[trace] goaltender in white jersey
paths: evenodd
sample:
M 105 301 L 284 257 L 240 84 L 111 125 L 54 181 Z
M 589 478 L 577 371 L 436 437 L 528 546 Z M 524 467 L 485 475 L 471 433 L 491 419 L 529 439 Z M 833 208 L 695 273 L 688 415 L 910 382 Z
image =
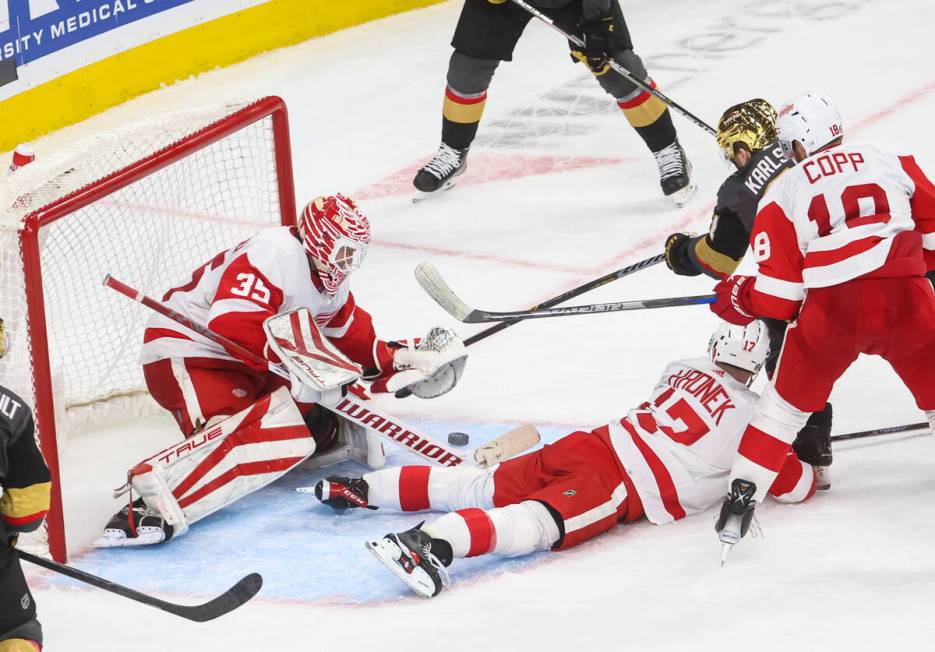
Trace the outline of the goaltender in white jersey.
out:
M 406 390 L 428 399 L 451 389 L 458 380 L 466 355 L 460 340 L 446 329 L 432 329 L 425 339 L 411 343 L 378 339 L 369 314 L 356 304 L 347 277 L 362 264 L 370 237 L 369 221 L 351 200 L 341 195 L 316 198 L 305 207 L 298 227 L 271 227 L 222 252 L 194 271 L 189 281 L 167 291 L 161 300 L 169 309 L 232 343 L 222 345 L 159 313 L 152 318 L 145 329 L 141 358 L 146 385 L 153 399 L 174 416 L 186 440 L 143 461 L 131 469 L 126 487 L 141 495 L 114 516 L 95 545 L 107 547 L 159 543 L 184 532 L 191 523 L 269 483 L 314 454 L 313 464 L 324 465 L 352 457 L 374 469 L 385 463 L 381 440 L 374 432 L 340 419 L 330 410 L 358 377 L 370 382 L 370 391 L 395 393 Z M 281 324 L 296 341 L 284 352 L 271 324 Z M 286 365 L 292 380 L 270 372 L 269 363 Z M 323 361 L 330 371 L 311 377 L 306 371 Z M 291 367 L 292 355 L 308 361 Z
M 366 543 L 369 550 L 416 593 L 425 597 L 437 595 L 448 581 L 446 569 L 455 558 L 486 554 L 519 555 L 545 549 L 560 550 L 575 546 L 614 527 L 619 522 L 629 523 L 645 516 L 651 523 L 666 524 L 707 509 L 723 500 L 725 480 L 758 396 L 748 388 L 769 352 L 766 330 L 758 321 L 744 327 L 723 324 L 709 341 L 709 357 L 674 362 L 666 368 L 650 399 L 628 413 L 624 418 L 590 432 L 576 431 L 537 451 L 505 461 L 494 471 L 459 466 L 451 469 L 408 465 L 371 472 L 360 478 L 328 477 L 315 488 L 319 499 L 333 508 L 368 507 L 408 511 L 433 510 L 449 512 L 432 523 Z M 797 455 L 798 445 L 788 456 L 769 493 L 782 502 L 801 502 L 812 495 L 816 487 L 816 470 Z M 800 436 L 804 441 L 810 434 L 806 428 Z

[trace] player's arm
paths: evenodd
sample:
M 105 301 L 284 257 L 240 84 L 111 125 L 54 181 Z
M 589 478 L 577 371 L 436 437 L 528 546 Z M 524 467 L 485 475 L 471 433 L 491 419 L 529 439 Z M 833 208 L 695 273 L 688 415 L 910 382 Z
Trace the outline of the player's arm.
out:
M 718 284 L 715 289 L 718 299 L 711 307 L 716 314 L 733 323 L 746 324 L 758 316 L 790 321 L 797 315 L 805 294 L 802 276 L 804 257 L 798 245 L 798 239 L 794 225 L 777 202 L 769 202 L 758 214 L 750 238 L 751 249 L 759 267 L 756 276 L 734 276 Z
M 49 471 L 35 441 L 35 428 L 31 412 L 25 404 L 18 403 L 12 419 L 3 421 L 0 426 L 6 430 L 3 437 L 8 442 L 6 452 L 7 456 L 8 472 L 3 480 L 2 497 L 0 497 L 0 516 L 6 529 L 15 533 L 34 531 L 40 526 L 49 508 L 51 487 Z
M 698 236 L 682 233 L 672 234 L 667 240 L 665 246 L 666 261 L 669 268 L 678 275 L 695 276 L 702 274 L 721 280 L 731 275 L 740 264 L 748 244 L 748 233 L 738 215 L 729 209 L 721 206 L 712 218 L 711 226 L 707 234 Z
M 365 378 L 379 375 L 381 353 L 384 363 L 392 363 L 392 357 L 386 349 L 386 343 L 377 338 L 370 314 L 356 303 L 353 293 L 349 292 L 345 302 L 322 328 L 322 332 L 336 348 L 363 369 Z
M 264 271 L 252 263 L 248 255 L 244 252 L 225 271 L 221 279 L 209 312 L 209 329 L 266 358 L 270 356 L 263 327 L 264 320 L 277 313 L 284 300 L 284 294 L 279 285 L 279 279 L 269 270 Z M 261 370 L 256 362 L 242 358 L 230 349 L 229 354 L 252 367 Z
M 899 160 L 902 168 L 912 181 L 914 185 L 914 191 L 910 200 L 910 205 L 913 219 L 916 225 L 916 230 L 923 235 L 923 252 L 929 277 L 932 278 L 935 273 L 935 187 L 918 165 L 913 156 L 900 156 Z

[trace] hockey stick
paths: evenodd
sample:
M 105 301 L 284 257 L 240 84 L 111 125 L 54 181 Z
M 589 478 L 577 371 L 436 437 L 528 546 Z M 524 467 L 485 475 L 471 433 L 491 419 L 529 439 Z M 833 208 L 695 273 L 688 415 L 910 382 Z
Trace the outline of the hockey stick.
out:
M 678 112 L 696 125 L 712 135 L 717 134 L 713 128 L 663 93 L 644 81 L 638 78 L 625 68 L 608 56 L 608 63 L 609 67 L 643 90 L 649 93 L 671 108 Z M 524 0 L 510 0 L 514 3 L 553 29 L 579 48 L 584 48 L 585 44 L 583 40 L 575 35 L 569 34 L 556 25 L 550 18 Z
M 456 466 L 463 463 L 478 463 L 473 453 L 466 457 L 396 418 L 380 410 L 371 403 L 360 399 L 349 391 L 336 406 L 323 406 L 330 411 L 393 442 L 406 448 L 427 461 L 444 466 Z M 244 358 L 265 366 L 272 372 L 287 380 L 291 380 L 289 372 L 282 366 L 271 362 L 239 344 L 212 331 L 107 274 L 104 279 L 104 285 L 172 320 Z M 510 433 L 502 437 L 507 438 Z M 504 442 L 505 447 L 510 445 Z
M 595 279 L 532 307 L 531 310 L 538 310 L 552 307 L 616 280 L 665 261 L 665 254 L 660 254 L 617 270 L 599 278 Z M 464 340 L 465 346 L 469 346 L 521 321 L 520 319 L 503 321 L 476 333 Z M 419 281 L 418 271 L 416 276 Z
M 220 617 L 241 606 L 257 594 L 262 586 L 262 577 L 257 573 L 252 573 L 244 577 L 221 595 L 204 604 L 188 606 L 168 602 L 63 564 L 19 550 L 17 550 L 18 556 L 32 563 L 110 592 L 196 622 L 205 622 Z
M 880 428 L 869 430 L 831 436 L 830 440 L 833 442 L 874 437 L 882 435 L 909 432 L 917 430 L 928 429 L 931 425 L 927 422 L 922 422 L 906 425 Z
M 505 312 L 495 312 L 477 309 L 468 305 L 456 295 L 431 263 L 424 262 L 417 266 L 415 273 L 417 280 L 422 287 L 440 306 L 457 319 L 465 323 L 481 323 L 495 321 L 514 320 L 635 310 L 692 305 L 709 304 L 715 302 L 715 295 L 704 295 L 619 302 Z

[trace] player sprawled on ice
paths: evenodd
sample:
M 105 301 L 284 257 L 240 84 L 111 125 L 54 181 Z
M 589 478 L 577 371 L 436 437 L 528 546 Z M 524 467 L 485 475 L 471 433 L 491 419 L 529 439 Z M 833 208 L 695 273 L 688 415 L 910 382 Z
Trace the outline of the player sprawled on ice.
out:
M 690 178 L 691 166 L 679 142 L 669 111 L 663 102 L 638 87 L 608 66 L 609 57 L 637 77 L 655 86 L 633 46 L 618 0 L 529 0 L 556 22 L 564 31 L 578 35 L 587 44 L 583 52 L 573 46 L 572 56 L 581 61 L 592 71 L 601 87 L 613 97 L 629 122 L 655 157 L 663 192 L 679 205 L 685 203 L 695 188 Z M 441 143 L 435 157 L 416 174 L 413 184 L 422 195 L 449 189 L 466 169 L 468 151 L 475 137 L 485 106 L 488 88 L 500 61 L 511 61 L 515 46 L 531 17 L 527 11 L 507 0 L 465 0 L 452 42 L 454 50 L 449 63 L 443 109 Z
M 766 100 L 755 98 L 730 107 L 723 113 L 717 125 L 716 138 L 722 154 L 736 169 L 719 187 L 713 215 L 707 234 L 673 233 L 665 241 L 666 264 L 676 275 L 695 276 L 703 274 L 719 280 L 727 279 L 736 269 L 745 255 L 761 198 L 776 180 L 793 166 L 793 162 L 785 157 L 778 139 L 775 108 Z M 809 418 L 808 427 L 813 428 L 816 445 L 821 447 L 819 489 L 830 488 L 831 443 L 832 407 L 830 403 Z M 770 335 L 770 353 L 764 365 L 768 377 L 773 375 L 788 322 L 764 316 L 762 320 Z
M 841 115 L 827 96 L 814 92 L 800 95 L 780 109 L 777 123 L 782 150 L 796 165 L 775 182 L 761 201 L 749 242 L 758 265 L 757 276 L 733 276 L 717 285 L 713 311 L 734 324 L 749 324 L 756 316 L 795 321 L 787 332 L 776 371 L 756 405 L 751 422 L 744 433 L 731 470 L 728 491 L 717 526 L 724 554 L 746 533 L 756 504 L 764 499 L 784 465 L 791 442 L 812 412 L 823 409 L 835 382 L 861 353 L 881 356 L 891 364 L 935 428 L 935 297 L 924 274 L 935 268 L 935 189 L 911 156 L 897 156 L 866 144 L 844 145 Z
M 421 597 L 436 596 L 447 582 L 447 568 L 455 558 L 486 554 L 521 555 L 541 550 L 570 548 L 613 528 L 619 522 L 629 523 L 645 516 L 652 523 L 665 524 L 708 509 L 723 499 L 723 486 L 757 396 L 749 387 L 768 353 L 768 337 L 759 321 L 744 327 L 722 324 L 709 340 L 708 357 L 677 361 L 667 367 L 649 399 L 620 420 L 589 432 L 576 431 L 537 451 L 508 460 L 492 471 L 463 466 L 449 468 L 406 466 L 371 472 L 358 479 L 328 477 L 315 488 L 321 501 L 335 508 L 364 507 L 410 511 L 433 510 L 450 512 L 433 522 L 366 543 L 376 557 Z M 811 496 L 816 486 L 813 468 L 792 452 L 785 456 L 780 473 L 770 487 L 770 493 L 783 502 L 799 502 Z
M 146 459 L 129 472 L 127 505 L 111 519 L 95 546 L 106 547 L 160 543 L 184 532 L 190 524 L 272 481 L 316 453 L 311 465 L 324 465 L 352 457 L 374 469 L 384 465 L 384 452 L 379 436 L 326 410 L 340 401 L 348 383 L 362 375 L 374 392 L 398 392 L 406 388 L 427 398 L 453 388 L 464 364 L 463 344 L 451 333 L 437 328 L 418 344 L 385 341 L 376 336 L 370 315 L 355 302 L 347 277 L 362 264 L 371 235 L 369 221 L 350 199 L 339 195 L 316 198 L 305 207 L 298 227 L 271 227 L 219 254 L 194 271 L 190 280 L 165 292 L 164 305 L 264 359 L 289 366 L 293 382 L 271 373 L 269 368 L 157 314 L 147 324 L 141 358 L 146 385 L 153 398 L 174 416 L 186 441 Z M 286 356 L 269 325 L 296 316 L 289 330 L 297 338 Z M 299 348 L 306 354 L 294 371 L 287 359 Z M 447 342 L 444 351 L 460 350 L 460 358 L 432 348 L 440 339 Z M 301 382 L 302 376 L 320 381 L 324 388 Z M 441 373 L 446 366 L 458 367 L 451 373 Z M 340 376 L 333 388 L 326 380 Z

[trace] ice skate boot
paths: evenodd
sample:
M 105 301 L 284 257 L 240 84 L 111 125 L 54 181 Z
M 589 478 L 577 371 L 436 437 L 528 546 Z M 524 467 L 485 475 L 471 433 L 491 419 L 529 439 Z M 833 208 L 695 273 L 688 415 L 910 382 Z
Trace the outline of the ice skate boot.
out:
M 437 152 L 431 161 L 424 166 L 415 176 L 413 183 L 418 192 L 414 199 L 415 203 L 436 193 L 449 189 L 457 182 L 457 178 L 466 171 L 466 160 L 469 148 L 455 149 L 442 142 Z
M 822 411 L 811 414 L 803 428 L 799 431 L 792 446 L 800 460 L 813 466 L 816 474 L 816 490 L 826 490 L 830 488 L 831 482 L 830 467 L 832 463 L 831 433 L 833 410 L 829 402 Z
M 150 545 L 161 543 L 171 539 L 175 529 L 156 511 L 147 507 L 141 497 L 132 502 L 132 511 L 128 504 L 110 519 L 105 527 L 104 532 L 92 545 L 99 548 Z
M 754 483 L 736 477 L 731 484 L 731 489 L 729 494 L 722 505 L 720 514 L 715 527 L 722 545 L 721 565 L 723 566 L 731 549 L 748 531 L 754 516 L 755 503 L 753 499 L 757 488 Z
M 335 476 L 330 476 L 315 485 L 314 494 L 321 502 L 336 510 L 344 510 L 358 508 L 378 509 L 368 504 L 369 485 L 363 478 L 351 478 Z
M 420 529 L 421 525 L 401 533 L 389 534 L 379 540 L 365 542 L 366 547 L 379 561 L 399 578 L 415 593 L 421 597 L 430 598 L 439 594 L 443 588 L 451 583 L 446 567 L 450 565 L 453 556 L 451 545 L 443 539 L 434 539 Z
M 678 206 L 684 205 L 688 200 L 694 191 L 696 186 L 691 178 L 691 164 L 677 140 L 670 145 L 654 153 L 659 173 L 661 187 L 664 194 L 669 197 Z

